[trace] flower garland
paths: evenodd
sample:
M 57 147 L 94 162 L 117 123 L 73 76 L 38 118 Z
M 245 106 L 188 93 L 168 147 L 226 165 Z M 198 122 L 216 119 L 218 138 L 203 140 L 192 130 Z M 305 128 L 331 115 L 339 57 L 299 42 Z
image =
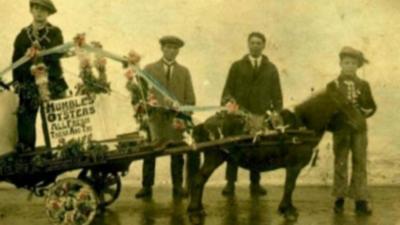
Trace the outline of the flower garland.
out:
M 106 158 L 106 154 L 109 149 L 108 146 L 104 145 L 98 143 L 90 142 L 86 150 L 90 155 L 91 159 L 95 162 L 98 162 L 103 160 Z
M 50 100 L 50 94 L 49 87 L 48 82 L 49 84 L 48 75 L 48 70 L 47 66 L 43 63 L 38 63 L 40 64 L 32 65 L 31 70 L 31 74 L 33 75 L 35 79 L 35 83 L 38 89 L 40 98 L 42 102 L 46 102 Z
M 84 141 L 80 140 L 72 139 L 62 145 L 62 149 L 60 153 L 60 158 L 65 160 L 70 159 L 74 160 L 83 158 L 84 154 L 84 145 L 85 145 Z
M 107 61 L 105 57 L 96 54 L 93 64 L 89 53 L 80 47 L 85 45 L 85 38 L 84 33 L 76 36 L 74 40 L 76 45 L 75 53 L 79 59 L 80 71 L 79 75 L 82 80 L 82 83 L 80 83 L 76 86 L 77 94 L 84 94 L 89 95 L 105 93 L 106 94 L 111 92 L 110 84 L 107 80 L 106 67 Z M 102 49 L 102 45 L 98 42 L 92 42 L 91 45 L 97 48 Z M 93 71 L 93 67 L 97 70 L 98 76 L 95 75 Z

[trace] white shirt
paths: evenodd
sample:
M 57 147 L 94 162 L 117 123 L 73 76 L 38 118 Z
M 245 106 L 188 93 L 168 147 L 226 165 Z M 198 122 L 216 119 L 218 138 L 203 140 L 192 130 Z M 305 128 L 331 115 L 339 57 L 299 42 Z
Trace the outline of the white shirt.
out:
M 169 78 L 172 78 L 174 66 L 176 62 L 175 61 L 171 61 L 173 62 L 166 60 L 164 57 L 163 59 L 163 66 L 165 73 L 166 74 L 167 74 L 168 66 L 169 65 L 171 65 L 170 69 L 170 73 L 171 77 Z
M 261 64 L 262 60 L 262 56 L 260 56 L 256 58 L 252 57 L 254 56 L 249 55 L 249 58 L 251 63 L 254 69 L 256 63 L 257 61 L 257 68 L 259 68 Z

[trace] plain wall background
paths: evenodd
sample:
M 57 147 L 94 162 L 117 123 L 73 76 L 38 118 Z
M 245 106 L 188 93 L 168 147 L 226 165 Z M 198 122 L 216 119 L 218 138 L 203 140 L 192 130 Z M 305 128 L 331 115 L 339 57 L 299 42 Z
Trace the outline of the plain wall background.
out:
M 246 37 L 252 31 L 262 31 L 267 37 L 268 41 L 265 53 L 278 67 L 281 77 L 285 106 L 290 106 L 310 95 L 312 88 L 319 89 L 339 74 L 338 53 L 342 46 L 349 45 L 362 50 L 371 63 L 359 71 L 359 75 L 370 82 L 378 107 L 378 112 L 369 122 L 369 183 L 374 184 L 400 184 L 400 156 L 399 152 L 400 140 L 400 126 L 398 122 L 400 107 L 399 81 L 400 37 L 398 20 L 400 21 L 400 2 L 393 0 L 374 1 L 370 0 L 318 0 L 314 1 L 292 0 L 273 1 L 257 0 L 244 1 L 212 0 L 197 1 L 181 0 L 150 0 L 144 1 L 122 0 L 99 0 L 71 1 L 53 0 L 59 12 L 50 18 L 50 22 L 62 28 L 65 41 L 70 41 L 78 33 L 86 33 L 88 40 L 100 41 L 104 48 L 119 54 L 126 54 L 131 48 L 143 55 L 142 66 L 161 57 L 158 39 L 165 34 L 176 34 L 186 41 L 186 45 L 181 51 L 178 61 L 189 68 L 192 74 L 198 105 L 214 105 L 218 104 L 229 66 L 247 52 Z M 111 104 L 101 131 L 103 137 L 110 137 L 134 130 L 136 126 L 133 119 L 129 96 L 124 87 L 125 83 L 122 66 L 108 60 L 108 76 L 115 91 L 108 99 Z M 28 0 L 0 1 L 1 5 L 0 50 L 0 68 L 4 68 L 10 63 L 14 38 L 20 30 L 31 23 Z M 331 137 L 328 133 L 320 146 L 320 159 L 315 169 L 306 168 L 298 182 L 302 184 L 331 184 L 333 167 L 333 154 L 331 148 Z M 77 59 L 71 58 L 63 61 L 65 76 L 71 87 L 79 80 L 77 76 L 78 72 Z M 157 184 L 169 183 L 169 158 L 161 158 L 157 165 Z M 282 170 L 263 174 L 263 182 L 270 184 L 281 184 L 285 178 Z M 125 179 L 126 183 L 139 183 L 141 178 L 141 162 L 135 162 L 130 173 Z M 224 182 L 224 165 L 211 177 L 211 183 L 218 184 Z M 239 181 L 248 183 L 248 173 L 242 170 Z M 3 121 L 1 133 L 10 132 Z M 200 120 L 205 118 L 205 114 L 194 115 Z M 5 79 L 10 80 L 12 76 L 8 74 Z M 0 107 L 9 107 L 2 102 Z

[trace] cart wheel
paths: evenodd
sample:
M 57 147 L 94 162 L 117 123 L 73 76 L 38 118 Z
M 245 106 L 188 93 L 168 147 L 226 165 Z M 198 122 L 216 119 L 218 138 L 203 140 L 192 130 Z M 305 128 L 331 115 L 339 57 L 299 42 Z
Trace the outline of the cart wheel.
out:
M 97 209 L 99 200 L 96 193 L 89 184 L 81 180 L 73 178 L 68 178 L 57 181 L 54 185 L 50 187 L 45 199 L 46 209 L 48 215 L 54 223 L 64 225 L 89 225 L 94 219 Z
M 83 180 L 91 184 L 97 193 L 99 200 L 99 207 L 104 208 L 112 204 L 119 197 L 121 190 L 121 180 L 119 175 L 115 172 L 111 172 L 95 170 L 89 170 L 83 169 L 79 175 L 78 178 Z

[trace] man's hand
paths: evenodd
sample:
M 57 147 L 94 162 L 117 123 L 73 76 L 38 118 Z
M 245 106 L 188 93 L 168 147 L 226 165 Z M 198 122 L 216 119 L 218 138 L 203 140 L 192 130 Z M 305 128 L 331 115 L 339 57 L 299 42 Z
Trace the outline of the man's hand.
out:
M 35 58 L 39 55 L 40 49 L 40 48 L 39 44 L 35 43 L 33 43 L 33 45 L 28 49 L 27 50 L 25 54 L 27 56 L 30 58 Z

